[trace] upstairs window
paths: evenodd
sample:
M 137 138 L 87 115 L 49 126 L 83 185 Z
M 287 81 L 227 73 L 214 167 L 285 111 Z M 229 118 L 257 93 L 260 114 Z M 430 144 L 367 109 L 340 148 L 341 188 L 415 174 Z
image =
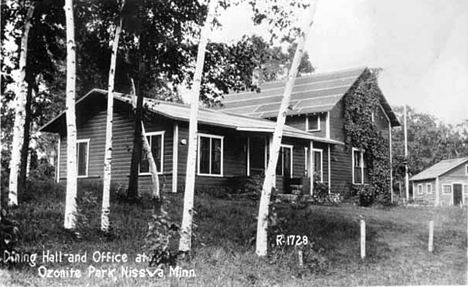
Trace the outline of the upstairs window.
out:
M 279 175 L 288 177 L 292 177 L 292 166 L 293 161 L 292 156 L 293 147 L 288 145 L 281 145 L 280 151 L 276 167 L 276 174 Z
M 157 173 L 162 173 L 163 161 L 163 152 L 164 132 L 153 132 L 149 133 L 146 133 L 146 137 L 148 141 L 151 151 L 154 160 L 157 168 Z M 143 150 L 142 153 L 140 163 L 140 174 L 146 174 L 150 172 L 150 167 L 148 158 L 145 152 Z
M 89 151 L 89 139 L 84 139 L 82 140 L 77 140 L 77 176 L 80 177 L 87 177 L 88 175 L 88 171 Z
M 210 175 L 221 176 L 223 173 L 223 137 L 214 135 L 200 134 L 198 138 L 198 175 Z
M 358 150 L 360 149 L 353 148 L 352 162 L 353 166 L 353 183 L 356 184 L 368 184 L 369 182 L 369 176 L 367 164 L 367 157 L 364 151 L 365 150 Z
M 311 115 L 307 117 L 306 124 L 306 130 L 309 131 L 320 131 L 320 119 L 319 115 L 315 114 L 317 115 Z

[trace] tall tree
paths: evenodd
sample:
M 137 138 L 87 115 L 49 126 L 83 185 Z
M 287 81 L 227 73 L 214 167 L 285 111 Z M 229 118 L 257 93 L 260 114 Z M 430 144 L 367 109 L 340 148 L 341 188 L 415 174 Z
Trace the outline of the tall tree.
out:
M 109 232 L 110 195 L 111 177 L 112 153 L 112 146 L 113 136 L 112 132 L 113 126 L 113 114 L 114 92 L 114 84 L 116 64 L 120 34 L 122 29 L 123 20 L 122 13 L 120 14 L 118 22 L 115 26 L 114 37 L 112 44 L 111 64 L 109 71 L 107 102 L 106 134 L 105 156 L 104 165 L 103 188 L 103 196 L 101 216 L 101 230 L 105 232 Z M 121 12 L 125 4 L 124 0 L 121 2 Z
M 16 92 L 15 111 L 15 117 L 13 133 L 12 154 L 10 164 L 9 189 L 9 205 L 15 206 L 18 205 L 18 179 L 21 162 L 21 149 L 23 144 L 24 138 L 25 108 L 26 102 L 27 84 L 25 80 L 26 76 L 26 71 L 28 44 L 28 36 L 31 25 L 31 21 L 34 11 L 34 2 L 30 4 L 24 23 L 24 29 L 21 41 L 19 61 L 19 72 L 17 76 L 17 83 L 18 87 Z
M 300 34 L 299 42 L 297 48 L 290 70 L 288 74 L 287 81 L 284 89 L 282 101 L 279 110 L 274 132 L 273 137 L 272 145 L 270 149 L 270 156 L 267 168 L 263 185 L 259 208 L 257 228 L 256 251 L 257 255 L 262 256 L 267 256 L 267 234 L 270 198 L 273 185 L 273 181 L 279 154 L 283 130 L 291 96 L 291 94 L 304 51 L 305 44 L 313 23 L 317 2 L 319 0 L 312 0 L 312 4 L 310 7 L 310 19 L 307 24 L 308 24 Z
M 192 229 L 194 197 L 195 181 L 195 175 L 196 157 L 198 133 L 197 129 L 198 121 L 199 99 L 200 89 L 202 77 L 206 46 L 211 28 L 211 24 L 213 20 L 217 1 L 215 0 L 210 0 L 208 14 L 200 35 L 200 41 L 198 47 L 196 66 L 192 88 L 190 92 L 191 96 L 190 111 L 189 134 L 189 142 L 187 159 L 186 178 L 184 200 L 183 216 L 181 228 L 181 235 L 179 245 L 179 251 L 187 253 L 191 250 Z
M 76 144 L 77 140 L 75 104 L 76 68 L 76 64 L 74 26 L 73 4 L 73 0 L 65 0 L 66 33 L 67 53 L 67 71 L 66 94 L 66 107 L 67 143 L 67 183 L 66 192 L 65 215 L 64 227 L 67 229 L 74 229 L 76 225 L 76 206 L 77 184 L 77 148 Z

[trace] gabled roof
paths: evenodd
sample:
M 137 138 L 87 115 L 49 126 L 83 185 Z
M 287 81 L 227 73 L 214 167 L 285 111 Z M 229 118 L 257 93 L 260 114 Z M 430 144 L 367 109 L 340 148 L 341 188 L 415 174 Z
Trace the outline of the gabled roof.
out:
M 436 178 L 467 162 L 468 162 L 468 157 L 463 157 L 465 158 L 459 158 L 453 159 L 443 160 L 438 163 L 419 173 L 410 178 L 411 181 L 421 180 L 432 179 Z
M 288 115 L 294 115 L 325 112 L 330 111 L 358 80 L 369 69 L 366 67 L 360 67 L 351 69 L 343 70 L 300 77 L 296 79 L 291 97 L 291 108 L 288 112 Z M 226 95 L 222 101 L 223 107 L 223 111 L 255 117 L 264 118 L 278 117 L 277 116 L 285 85 L 285 81 L 265 82 L 261 87 L 261 93 L 251 92 L 235 93 Z M 399 123 L 390 106 L 382 95 L 381 103 L 384 110 L 391 122 L 392 126 L 399 126 Z
M 199 123 L 208 125 L 234 129 L 239 131 L 260 132 L 273 133 L 275 126 L 275 122 L 268 120 L 226 113 L 216 110 L 200 108 L 198 118 Z M 145 98 L 144 103 L 145 109 L 152 112 L 174 120 L 183 121 L 188 122 L 190 117 L 190 106 L 182 104 L 178 104 L 169 102 Z M 305 139 L 334 144 L 344 144 L 343 142 L 314 136 L 308 132 L 288 126 L 284 127 L 283 135 L 289 137 Z M 107 96 L 107 91 L 99 89 L 94 89 L 78 101 L 77 105 L 85 101 L 88 102 L 93 97 L 103 97 Z M 65 112 L 62 113 L 42 127 L 39 131 L 57 132 L 54 128 L 59 120 L 64 120 L 65 116 Z M 120 93 L 114 93 L 114 99 L 121 102 L 131 105 L 132 101 L 131 96 Z

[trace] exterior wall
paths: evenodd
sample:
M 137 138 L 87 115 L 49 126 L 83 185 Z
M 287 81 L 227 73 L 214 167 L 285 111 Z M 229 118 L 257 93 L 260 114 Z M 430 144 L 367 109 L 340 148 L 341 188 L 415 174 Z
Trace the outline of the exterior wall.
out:
M 292 116 L 287 116 L 285 124 L 298 129 L 306 131 L 306 127 L 307 115 L 296 115 Z M 322 137 L 326 138 L 326 127 L 327 113 L 318 113 L 320 120 L 320 130 L 318 131 L 311 131 L 310 133 L 314 135 L 315 136 Z M 272 119 L 275 120 L 277 119 Z
M 415 181 L 412 183 L 413 187 L 413 197 L 415 201 L 424 201 L 428 203 L 430 205 L 436 205 L 436 180 L 434 179 L 431 179 L 427 180 Z M 422 186 L 422 193 L 419 193 L 419 188 L 417 187 L 421 184 Z M 428 190 L 428 184 L 432 185 L 431 186 L 431 191 Z M 441 189 L 439 187 L 439 195 Z
M 440 176 L 439 179 L 440 201 L 441 206 L 453 205 L 453 199 L 454 195 L 453 184 L 462 184 L 462 201 L 464 205 L 468 203 L 468 177 L 465 172 L 465 164 L 463 164 L 458 167 Z M 446 194 L 443 190 L 444 185 L 451 185 L 451 192 Z

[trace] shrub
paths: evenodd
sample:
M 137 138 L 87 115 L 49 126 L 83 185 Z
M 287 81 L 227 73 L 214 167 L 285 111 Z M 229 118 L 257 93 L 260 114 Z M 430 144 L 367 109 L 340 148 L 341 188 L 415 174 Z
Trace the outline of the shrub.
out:
M 18 242 L 20 235 L 19 229 L 18 227 L 18 223 L 10 218 L 9 214 L 7 213 L 5 209 L 0 208 L 1 215 L 0 226 L 0 262 L 3 265 L 9 265 L 3 261 L 5 252 L 12 252 L 15 248 L 15 247 Z
M 351 194 L 355 203 L 361 206 L 371 206 L 374 201 L 374 190 L 372 186 L 370 185 L 358 185 L 354 184 L 351 188 Z

